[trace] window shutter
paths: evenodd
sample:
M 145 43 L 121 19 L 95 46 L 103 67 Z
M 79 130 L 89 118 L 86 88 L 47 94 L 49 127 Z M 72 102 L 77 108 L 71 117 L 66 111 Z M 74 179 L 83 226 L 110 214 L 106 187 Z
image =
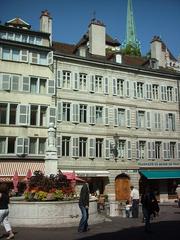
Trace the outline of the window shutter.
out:
M 89 115 L 90 119 L 89 123 L 91 124 L 95 124 L 95 106 L 90 106 L 89 111 L 90 109 L 90 114 Z
M 89 139 L 89 158 L 95 158 L 95 139 L 91 139 L 93 138 Z
M 47 56 L 48 60 L 48 65 L 52 65 L 53 63 L 53 51 L 49 52 Z
M 79 122 L 79 104 L 72 104 L 72 122 L 77 123 Z
M 154 161 L 155 157 L 155 142 L 153 142 L 151 143 L 152 147 L 152 155 L 151 156 Z
M 30 92 L 30 78 L 31 77 L 23 76 L 23 84 L 22 91 L 26 92 Z
M 109 139 L 105 139 L 105 157 L 106 159 L 110 159 L 110 140 Z
M 72 157 L 78 157 L 79 156 L 78 152 L 79 148 L 79 138 L 75 137 L 77 138 L 73 137 L 72 140 Z
M 73 90 L 79 90 L 79 82 L 78 73 L 73 73 Z
M 139 128 L 139 115 L 137 110 L 136 113 L 136 128 Z
M 146 99 L 149 99 L 149 84 L 146 84 Z
M 180 142 L 178 142 L 177 145 L 177 160 L 180 160 Z
M 25 105 L 19 104 L 17 108 L 18 116 L 19 117 L 18 121 L 18 125 L 28 125 L 29 123 L 29 105 Z
M 54 126 L 56 126 L 56 107 L 50 107 L 48 108 L 49 112 L 49 124 L 52 123 L 54 123 Z
M 168 141 L 167 146 L 167 159 L 170 160 L 170 143 Z
M 57 155 L 60 157 L 62 157 L 62 137 L 61 136 L 57 136 L 56 144 L 57 148 Z
M 16 139 L 16 153 L 17 155 L 21 155 L 24 154 L 24 138 L 18 137 Z
M 62 71 L 61 70 L 57 70 L 57 86 L 58 88 L 62 88 L 62 82 L 63 80 L 62 75 Z
M 48 94 L 53 95 L 55 95 L 55 80 L 48 80 Z
M 137 98 L 137 82 L 133 82 L 134 90 L 134 98 Z
M 19 52 L 21 52 L 20 56 L 20 60 L 23 62 L 28 62 L 28 52 L 29 54 L 28 50 L 22 50 Z
M 107 95 L 109 94 L 109 80 L 106 76 L 104 79 L 104 94 Z
M 90 78 L 89 85 L 90 83 L 89 87 L 89 91 L 92 93 L 96 92 L 95 91 L 95 79 L 94 75 L 91 75 Z
M 164 86 L 161 86 L 161 101 L 164 101 Z
M 137 140 L 136 145 L 136 159 L 139 160 L 139 142 Z
M 162 114 L 158 113 L 158 128 L 161 129 L 161 115 Z
M 151 158 L 151 150 L 152 152 L 151 147 L 151 142 L 148 142 L 148 155 L 147 153 L 148 157 L 149 161 Z
M 167 130 L 168 132 L 169 128 L 169 117 L 168 116 L 170 115 L 166 114 L 165 115 L 165 130 Z
M 163 152 L 164 160 L 167 160 L 168 159 L 167 148 L 167 143 L 164 142 L 163 145 Z
M 128 81 L 126 81 L 126 96 L 129 97 L 130 97 L 130 82 Z
M 152 98 L 152 85 L 150 84 L 146 84 L 146 99 L 151 100 Z
M 178 88 L 174 88 L 174 101 L 177 102 L 178 102 Z
M 132 158 L 131 143 L 131 141 L 127 141 L 127 156 L 128 160 L 131 160 Z
M 29 154 L 29 138 L 24 138 L 24 154 L 27 154 L 25 155 Z
M 167 101 L 167 86 L 164 86 L 164 101 Z
M 106 107 L 104 109 L 105 115 L 104 113 L 105 117 L 104 116 L 105 119 L 105 125 L 109 125 L 109 109 L 110 108 Z
M 2 74 L 2 90 L 10 90 L 11 83 L 10 80 L 10 75 L 8 74 Z
M 146 114 L 146 125 L 147 129 L 150 129 L 151 127 L 151 117 L 150 112 L 147 111 Z
M 177 115 L 173 114 L 172 117 L 172 131 L 175 131 L 176 128 L 175 123 L 175 116 Z
M 114 126 L 118 126 L 118 109 L 116 108 L 114 108 Z
M 11 84 L 11 89 L 15 91 L 19 91 L 19 90 L 20 76 L 16 75 L 12 75 Z
M 63 103 L 62 102 L 58 102 L 57 105 L 57 121 L 62 121 L 63 105 Z
M 113 89 L 113 94 L 114 96 L 117 95 L 117 83 L 116 79 L 113 79 L 113 83 L 112 81 L 113 87 L 112 86 Z
M 158 113 L 155 112 L 154 115 L 154 128 L 157 129 L 158 127 Z
M 129 109 L 126 110 L 126 115 L 127 119 L 126 124 L 127 127 L 131 127 L 131 113 Z
M 165 86 L 161 86 L 161 101 L 167 101 L 167 87 Z

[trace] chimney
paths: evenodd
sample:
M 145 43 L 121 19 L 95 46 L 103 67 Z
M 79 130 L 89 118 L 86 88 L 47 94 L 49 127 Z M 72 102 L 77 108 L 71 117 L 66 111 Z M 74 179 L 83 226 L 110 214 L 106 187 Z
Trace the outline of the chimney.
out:
M 122 62 L 122 54 L 119 52 L 118 51 L 115 55 L 115 62 L 121 64 Z
M 163 43 L 160 37 L 158 36 L 154 36 L 151 42 L 151 57 L 152 59 L 156 59 L 158 61 L 158 65 L 161 67 L 165 67 L 165 51 L 163 51 Z
M 50 13 L 46 10 L 41 12 L 40 21 L 40 31 L 43 32 L 50 33 L 50 43 L 52 43 L 52 18 L 50 17 Z
M 96 55 L 105 56 L 106 54 L 105 48 L 106 40 L 105 25 L 99 21 L 93 19 L 90 24 L 89 27 L 89 52 L 92 54 Z

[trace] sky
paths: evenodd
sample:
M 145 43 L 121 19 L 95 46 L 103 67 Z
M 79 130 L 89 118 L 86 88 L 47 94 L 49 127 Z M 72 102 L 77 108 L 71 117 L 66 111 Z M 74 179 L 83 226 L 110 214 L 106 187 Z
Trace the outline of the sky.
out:
M 42 11 L 47 9 L 50 13 L 53 20 L 53 40 L 66 43 L 75 44 L 79 41 L 82 36 L 87 32 L 89 23 L 94 16 L 106 25 L 106 31 L 111 37 L 116 38 L 122 43 L 125 40 L 126 30 L 127 0 L 0 0 L 0 18 L 1 24 L 16 17 L 20 17 L 21 18 L 32 26 L 32 30 L 39 31 L 39 18 Z M 133 10 L 136 28 L 137 39 L 141 42 L 141 50 L 143 56 L 150 50 L 150 42 L 155 34 L 156 35 L 160 36 L 174 56 L 177 58 L 180 54 L 180 0 L 133 0 Z

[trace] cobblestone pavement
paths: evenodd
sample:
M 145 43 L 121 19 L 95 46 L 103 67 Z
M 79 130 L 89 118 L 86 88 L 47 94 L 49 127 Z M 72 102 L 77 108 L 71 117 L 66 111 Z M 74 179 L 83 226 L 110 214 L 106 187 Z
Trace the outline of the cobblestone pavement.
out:
M 144 240 L 148 239 L 157 240 L 163 239 L 164 240 L 170 240 L 179 239 L 180 223 L 180 209 L 175 206 L 164 205 L 159 208 L 161 208 L 159 217 L 152 220 L 152 233 L 144 233 L 144 223 L 142 223 L 142 214 L 138 219 L 117 217 L 111 218 L 107 218 L 105 222 L 98 224 L 90 226 L 90 231 L 83 233 L 77 233 L 77 227 L 59 228 L 43 228 L 14 228 L 15 234 L 15 239 L 20 240 L 53 240 L 57 239 L 66 240 L 79 240 L 77 239 L 86 240 L 121 240 Z M 2 227 L 0 227 L 0 232 L 4 231 Z

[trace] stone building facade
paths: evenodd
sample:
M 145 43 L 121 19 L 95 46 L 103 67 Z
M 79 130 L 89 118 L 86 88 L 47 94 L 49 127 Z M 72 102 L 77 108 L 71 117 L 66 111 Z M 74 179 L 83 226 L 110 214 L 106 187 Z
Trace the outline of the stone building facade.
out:
M 92 193 L 97 190 L 105 194 L 114 194 L 115 184 L 115 178 L 122 173 L 128 175 L 131 183 L 141 189 L 148 180 L 152 184 L 162 200 L 173 194 L 172 187 L 180 183 L 180 155 L 179 84 L 178 61 L 176 65 L 170 64 L 170 59 L 174 62 L 176 58 L 172 58 L 172 54 L 168 54 L 168 66 L 158 59 L 163 55 L 157 51 L 164 51 L 165 46 L 159 38 L 154 38 L 151 44 L 152 58 L 127 56 L 121 54 L 119 42 L 108 35 L 104 25 L 99 21 L 92 19 L 87 32 L 76 45 L 57 42 L 53 42 L 51 34 L 52 20 L 47 11 L 41 14 L 41 28 L 39 32 L 35 32 L 29 29 L 29 25 L 18 19 L 11 20 L 6 26 L 0 26 L 1 34 L 0 40 L 1 48 L 0 68 L 1 80 L 0 87 L 1 91 L 0 98 L 1 109 L 0 116 L 0 163 L 6 170 L 0 172 L 2 178 L 8 175 L 6 162 L 11 166 L 15 164 L 38 163 L 42 163 L 31 170 L 43 169 L 43 164 L 45 157 L 45 149 L 47 134 L 47 129 L 50 122 L 54 122 L 56 127 L 56 143 L 58 159 L 58 168 L 65 172 L 74 171 L 80 177 L 85 178 L 90 177 L 92 181 L 91 188 Z M 155 170 L 159 170 L 156 177 L 151 177 Z M 161 42 L 163 47 L 158 47 Z M 12 142 L 14 147 L 9 147 Z M 20 175 L 25 176 L 25 171 Z M 26 35 L 27 41 L 23 40 Z M 20 26 L 14 25 L 18 22 Z M 13 24 L 13 28 L 9 24 Z

